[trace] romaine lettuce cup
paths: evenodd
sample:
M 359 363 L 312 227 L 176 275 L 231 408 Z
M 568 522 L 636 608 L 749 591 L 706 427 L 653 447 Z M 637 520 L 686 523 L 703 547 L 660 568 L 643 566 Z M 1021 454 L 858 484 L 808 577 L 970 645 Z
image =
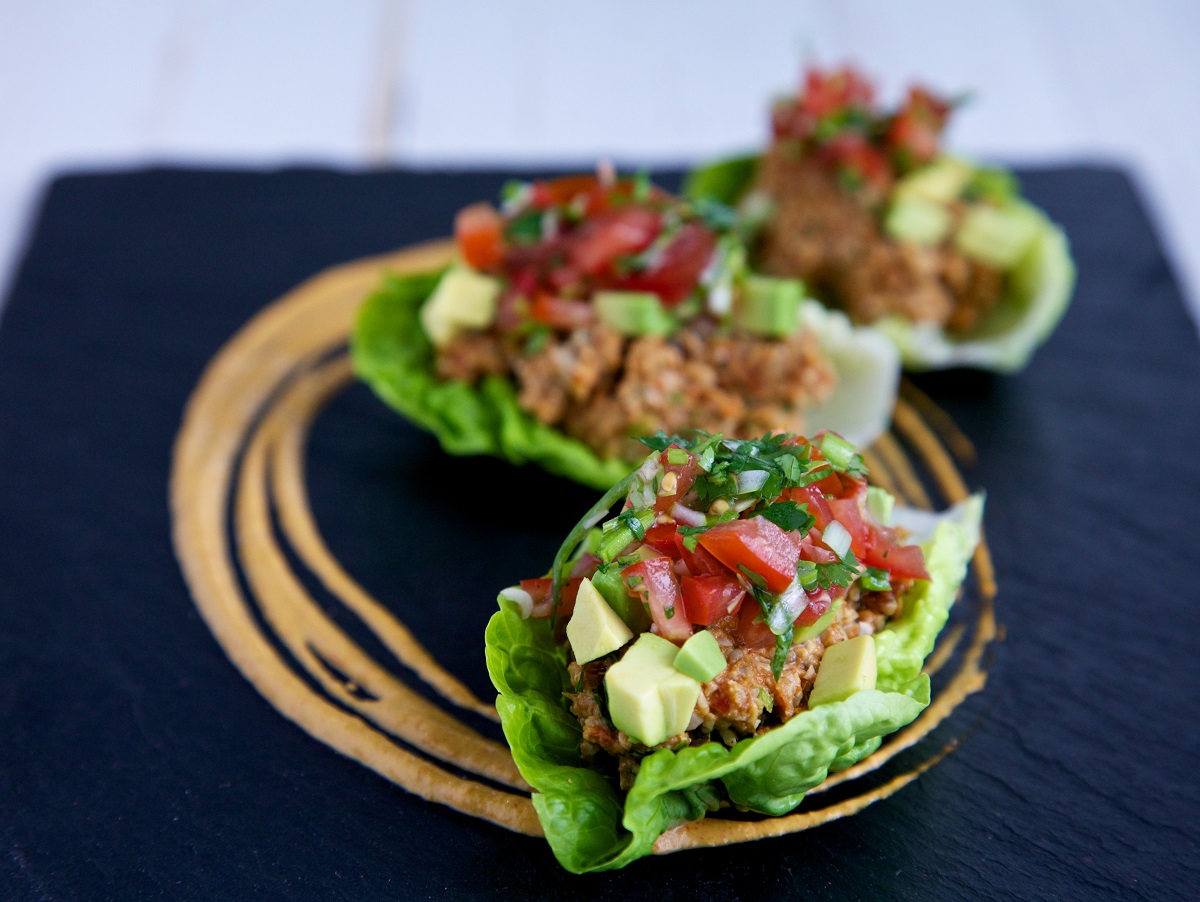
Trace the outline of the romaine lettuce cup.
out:
M 518 230 L 528 230 L 529 210 L 491 214 L 504 230 L 504 249 L 480 249 L 479 238 L 458 241 L 458 253 L 445 271 L 387 277 L 362 307 L 350 342 L 355 370 L 386 403 L 438 438 L 446 452 L 458 455 L 495 455 L 517 464 L 534 463 L 551 472 L 603 490 L 627 472 L 631 461 L 613 450 L 616 441 L 600 439 L 592 418 L 569 428 L 542 415 L 538 399 L 528 400 L 514 372 L 472 370 L 470 379 L 447 374 L 446 358 L 461 344 L 457 360 L 502 356 L 510 368 L 516 340 L 545 356 L 547 336 L 566 350 L 572 336 L 585 334 L 569 324 L 576 316 L 624 336 L 626 356 L 637 345 L 677 341 L 678 332 L 690 329 L 691 348 L 724 338 L 777 345 L 804 339 L 821 359 L 823 387 L 796 408 L 808 431 L 832 429 L 865 446 L 883 432 L 890 421 L 900 374 L 899 357 L 891 343 L 872 330 L 853 327 L 845 316 L 805 297 L 800 282 L 755 277 L 746 273 L 740 240 L 728 223 L 729 211 L 701 204 L 678 213 L 662 193 L 648 195 L 664 206 L 651 212 L 663 231 L 640 256 L 617 256 L 594 276 L 565 290 L 579 295 L 569 301 L 553 297 L 537 285 L 522 289 L 535 300 L 514 296 L 525 271 L 512 269 L 507 259 L 525 260 L 542 251 L 537 238 L 519 238 Z M 470 327 L 461 308 L 446 316 L 451 282 L 485 294 L 471 298 Z M 671 259 L 673 245 L 706 231 L 708 244 L 693 242 L 692 275 L 678 275 L 687 267 Z M 617 437 L 625 449 L 636 444 L 629 436 L 662 427 L 663 409 L 648 408 L 642 427 Z M 550 197 L 562 182 L 593 184 L 574 178 L 513 189 L 526 205 L 541 191 Z M 615 385 L 606 392 L 601 381 L 592 396 L 597 409 L 617 393 Z M 759 419 L 755 431 L 793 426 L 790 422 Z M 603 226 L 615 213 L 611 205 L 594 216 Z M 722 366 L 705 362 L 706 372 L 720 374 Z M 686 399 L 672 405 L 676 411 L 692 409 Z M 723 424 L 697 422 L 686 427 L 715 428 Z M 694 377 L 681 371 L 685 394 Z M 578 233 L 592 224 L 585 215 Z M 588 263 L 598 253 L 588 246 Z M 559 373 L 559 385 L 572 381 Z
M 648 575 L 650 557 L 636 538 L 625 534 L 643 503 L 657 495 L 644 491 L 673 471 L 696 471 L 678 450 L 684 448 L 701 461 L 701 481 L 713 462 L 702 443 L 671 442 L 615 487 L 583 518 L 560 550 L 540 599 L 532 580 L 502 593 L 486 634 L 487 667 L 499 694 L 497 708 L 517 766 L 534 790 L 533 803 L 555 856 L 566 869 L 578 873 L 619 868 L 652 852 L 657 838 L 674 826 L 715 813 L 725 804 L 770 815 L 787 814 L 830 774 L 859 762 L 880 747 L 882 738 L 913 721 L 930 702 L 930 685 L 921 667 L 952 607 L 979 539 L 983 500 L 977 495 L 940 515 L 895 508 L 893 523 L 911 528 L 910 539 L 920 542 L 925 570 L 921 578 L 903 574 L 914 559 L 897 548 L 894 573 L 861 569 L 880 545 L 859 545 L 875 514 L 887 519 L 891 506 L 875 489 L 868 501 L 854 456 L 842 455 L 835 436 L 830 457 L 843 466 L 831 480 L 822 455 L 798 452 L 799 469 L 785 461 L 789 449 L 769 443 L 753 454 L 770 473 L 764 493 L 792 498 L 817 481 L 859 504 L 862 520 L 843 505 L 832 508 L 851 524 L 853 546 L 842 547 L 831 524 L 805 533 L 811 519 L 800 515 L 813 505 L 785 510 L 764 495 L 733 521 L 708 514 L 709 527 L 691 527 L 688 535 L 705 550 L 718 550 L 724 563 L 730 546 L 703 537 L 720 523 L 724 543 L 733 524 L 767 517 L 800 530 L 814 545 L 796 561 L 796 582 L 781 594 L 759 580 L 771 565 L 739 568 L 746 595 L 738 604 L 759 603 L 759 620 L 748 620 L 745 609 L 705 626 L 672 623 L 680 619 L 703 622 L 709 619 L 686 586 L 665 609 Z M 774 714 L 778 721 L 741 737 L 698 733 L 721 676 L 695 672 L 679 663 L 695 637 L 721 635 L 726 650 L 729 631 L 770 630 L 777 647 L 771 665 L 775 680 L 786 680 L 796 661 L 815 646 L 843 650 L 865 639 L 830 633 L 849 621 L 842 607 L 830 608 L 806 634 L 800 626 L 807 608 L 829 593 L 814 583 L 799 607 L 786 607 L 814 571 L 807 558 L 827 555 L 832 546 L 840 559 L 825 574 L 853 561 L 846 606 L 863 578 L 891 579 L 903 591 L 901 611 L 873 632 L 870 682 L 821 687 L 822 669 L 795 711 Z M 670 647 L 663 635 L 683 643 L 674 667 L 705 683 L 686 733 L 661 740 L 682 721 L 629 750 L 623 724 L 639 716 L 626 710 L 626 686 L 608 683 L 616 669 L 643 644 Z M 623 630 L 611 641 L 571 630 L 582 606 L 598 604 L 594 598 L 614 599 L 611 570 L 624 574 L 616 594 L 647 599 L 641 629 L 652 618 L 654 631 Z M 607 667 L 603 697 L 608 708 L 589 720 L 575 706 L 589 684 L 587 666 Z M 593 553 L 591 587 L 576 577 L 574 612 L 563 608 L 568 571 L 580 574 L 581 544 Z M 638 758 L 632 769 L 624 758 L 618 771 L 596 746 L 623 741 L 613 749 Z M 612 506 L 628 496 L 623 515 L 597 531 Z M 680 583 L 698 564 L 681 550 Z M 547 615 L 548 608 L 570 617 L 565 631 Z M 759 479 L 725 471 L 734 482 L 758 484 Z M 633 614 L 622 603 L 611 609 L 626 623 Z M 745 650 L 724 652 L 731 666 Z M 580 649 L 588 648 L 585 667 L 576 660 Z M 732 467 L 752 467 L 748 454 Z M 694 490 L 680 498 L 696 506 Z M 865 563 L 859 564 L 850 547 L 858 547 Z M 698 495 L 706 499 L 713 493 L 708 485 Z
M 967 330 L 955 333 L 932 321 L 918 321 L 895 313 L 871 322 L 896 344 L 906 368 L 915 370 L 969 367 L 1007 373 L 1020 371 L 1061 320 L 1074 290 L 1075 270 L 1065 234 L 1041 211 L 1017 197 L 1003 197 L 999 204 L 1004 216 L 1019 223 L 1024 238 L 1019 259 L 1009 259 L 1003 248 L 994 263 L 1003 274 L 1003 293 L 993 308 Z M 760 156 L 741 156 L 707 164 L 694 170 L 685 181 L 685 197 L 714 199 L 740 208 L 753 218 L 769 217 L 772 206 L 767 198 L 753 191 Z M 1012 180 L 1001 170 L 981 168 L 955 157 L 940 156 L 895 185 L 888 210 L 895 211 L 907 184 L 931 189 L 937 203 L 931 204 L 924 198 L 917 199 L 923 215 L 932 206 L 937 216 L 939 202 L 955 198 L 938 197 L 946 183 L 935 170 L 958 170 L 970 179 L 973 174 L 1009 182 L 1001 190 L 1011 191 Z M 897 231 L 925 228 L 926 221 L 900 215 L 894 219 Z M 992 236 L 979 231 L 979 250 L 987 258 Z

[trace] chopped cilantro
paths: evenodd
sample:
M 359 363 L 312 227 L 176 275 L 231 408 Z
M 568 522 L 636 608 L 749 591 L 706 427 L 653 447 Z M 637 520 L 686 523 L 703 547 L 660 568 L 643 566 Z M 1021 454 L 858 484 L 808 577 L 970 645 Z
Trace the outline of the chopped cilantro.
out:
M 519 214 L 508 222 L 505 227 L 506 236 L 513 244 L 531 244 L 540 241 L 542 237 L 542 224 L 543 212 L 539 210 L 529 210 Z
M 526 339 L 524 347 L 524 355 L 531 356 L 536 354 L 544 348 L 552 334 L 553 330 L 547 325 L 539 324 L 530 330 Z
M 795 531 L 806 533 L 815 525 L 815 519 L 807 512 L 806 508 L 794 501 L 783 501 L 771 504 L 761 511 L 759 514 L 786 531 Z
M 666 457 L 668 465 L 678 466 L 682 466 L 687 464 L 690 458 L 688 452 L 682 448 L 674 447 L 669 447 L 666 451 Z
M 776 681 L 780 679 L 794 635 L 794 627 L 789 626 L 783 635 L 776 635 L 776 646 L 771 662 L 771 668 L 773 676 Z
M 616 518 L 617 522 L 625 524 L 633 535 L 635 540 L 641 541 L 645 538 L 646 529 L 638 515 L 638 513 L 632 510 L 625 510 Z

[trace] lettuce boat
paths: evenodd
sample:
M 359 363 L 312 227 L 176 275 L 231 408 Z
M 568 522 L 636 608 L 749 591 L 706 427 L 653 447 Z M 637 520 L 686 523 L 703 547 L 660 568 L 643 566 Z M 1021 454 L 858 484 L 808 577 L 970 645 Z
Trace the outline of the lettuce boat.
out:
M 713 199 L 740 208 L 759 228 L 757 243 L 752 245 L 751 264 L 770 272 L 812 278 L 830 304 L 848 309 L 853 320 L 875 325 L 895 343 L 908 370 L 970 367 L 1011 373 L 1024 368 L 1061 319 L 1073 293 L 1075 270 L 1065 234 L 1038 209 L 1022 199 L 1012 174 L 946 154 L 939 147 L 940 135 L 953 105 L 913 87 L 905 103 L 889 114 L 875 107 L 872 87 L 853 69 L 810 71 L 799 95 L 778 102 L 772 110 L 773 140 L 763 154 L 736 157 L 701 166 L 687 176 L 684 196 Z M 786 234 L 789 229 L 830 233 L 823 250 Z
M 437 436 L 447 453 L 495 455 L 517 464 L 530 463 L 596 488 L 606 489 L 623 476 L 638 456 L 635 435 L 661 428 L 680 432 L 695 427 L 747 434 L 779 428 L 833 429 L 863 444 L 874 440 L 889 424 L 899 377 L 899 357 L 888 341 L 807 297 L 802 282 L 749 274 L 735 216 L 719 203 L 684 203 L 640 179 L 617 180 L 580 176 L 508 186 L 501 210 L 478 204 L 461 211 L 455 223 L 458 258 L 447 270 L 386 278 L 362 306 L 350 341 L 355 370 L 387 404 Z
M 911 722 L 929 703 L 929 678 L 920 671 L 955 600 L 978 540 L 983 502 L 978 495 L 939 515 L 894 508 L 887 494 L 866 484 L 861 459 L 849 444 L 830 433 L 811 443 L 791 436 L 727 443 L 719 436 L 649 440 L 655 452 L 589 510 L 561 547 L 548 577 L 505 589 L 486 632 L 486 659 L 505 733 L 553 852 L 564 868 L 577 873 L 618 868 L 650 853 L 664 831 L 729 805 L 770 815 L 786 814 L 831 773 L 848 767 L 877 750 L 884 736 Z M 900 603 L 885 617 L 880 599 Z M 622 502 L 621 513 L 609 519 L 610 507 Z

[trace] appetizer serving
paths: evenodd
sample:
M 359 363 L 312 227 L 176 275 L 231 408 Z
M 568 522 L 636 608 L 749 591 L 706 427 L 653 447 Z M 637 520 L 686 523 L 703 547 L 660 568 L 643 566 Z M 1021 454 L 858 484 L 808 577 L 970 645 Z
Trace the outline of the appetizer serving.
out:
M 460 211 L 454 224 L 458 258 L 445 272 L 388 280 L 364 305 L 351 343 L 357 371 L 387 402 L 436 435 L 451 454 L 496 454 L 516 462 L 535 461 L 552 471 L 604 489 L 616 482 L 642 454 L 634 436 L 658 430 L 681 431 L 699 428 L 741 437 L 775 430 L 834 429 L 864 444 L 874 439 L 889 422 L 899 373 L 899 358 L 886 340 L 807 298 L 799 280 L 749 273 L 735 215 L 713 200 L 681 201 L 642 179 L 604 173 L 507 186 L 500 209 L 480 203 Z
M 969 366 L 1005 371 L 1020 370 L 1061 318 L 1073 290 L 1074 270 L 1063 233 L 1036 208 L 1021 199 L 1016 179 L 1005 170 L 979 166 L 942 152 L 939 141 L 954 105 L 920 87 L 911 88 L 902 104 L 889 111 L 876 104 L 873 86 L 851 67 L 827 72 L 810 69 L 800 92 L 773 105 L 771 118 L 772 140 L 762 156 L 732 159 L 693 171 L 684 193 L 734 203 L 760 227 L 750 257 L 756 271 L 801 279 L 823 300 L 846 311 L 854 322 L 875 324 L 897 343 L 907 367 L 918 369 Z
M 552 849 L 564 868 L 577 872 L 618 868 L 649 853 L 664 830 L 727 806 L 774 815 L 787 813 L 832 771 L 844 769 L 878 749 L 882 737 L 912 721 L 929 702 L 929 681 L 921 668 L 952 606 L 979 536 L 982 499 L 976 496 L 941 516 L 895 508 L 891 495 L 868 484 L 862 458 L 848 442 L 831 432 L 810 440 L 786 434 L 738 441 L 703 434 L 689 441 L 660 434 L 646 442 L 653 450 L 640 467 L 610 490 L 566 538 L 549 575 L 503 590 L 486 634 L 486 656 L 505 733 Z

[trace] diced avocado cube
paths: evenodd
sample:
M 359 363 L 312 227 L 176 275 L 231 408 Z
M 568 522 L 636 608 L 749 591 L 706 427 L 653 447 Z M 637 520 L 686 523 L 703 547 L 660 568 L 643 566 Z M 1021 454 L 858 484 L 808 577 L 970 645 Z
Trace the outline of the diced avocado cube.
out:
M 873 636 L 863 635 L 837 643 L 826 648 L 821 660 L 814 685 L 809 697 L 808 706 L 814 708 L 820 705 L 844 700 L 858 691 L 875 688 L 877 672 L 875 644 Z
M 987 204 L 975 204 L 969 208 L 955 237 L 956 246 L 966 255 L 986 264 L 1002 270 L 1012 269 L 1029 251 L 1040 233 L 1039 215 L 1024 204 L 1013 204 L 998 208 Z
M 584 578 L 580 584 L 573 612 L 566 628 L 566 634 L 576 661 L 582 665 L 618 649 L 634 638 L 632 631 L 607 603 L 588 578 Z
M 868 511 L 872 514 L 881 526 L 890 526 L 895 502 L 895 497 L 885 489 L 877 486 L 869 486 L 867 490 L 866 502 Z
M 711 632 L 703 630 L 690 637 L 680 649 L 674 661 L 674 667 L 679 671 L 703 683 L 711 681 L 726 668 L 726 660 L 717 641 Z
M 676 321 L 663 307 L 658 295 L 647 292 L 599 291 L 592 297 L 599 320 L 625 336 L 666 336 L 675 331 Z
M 752 334 L 767 337 L 785 337 L 794 333 L 798 325 L 800 309 L 805 295 L 803 282 L 792 279 L 781 279 L 763 276 L 748 276 L 743 282 L 743 290 L 734 307 L 734 322 L 739 329 Z
M 700 682 L 674 668 L 678 650 L 674 644 L 652 633 L 642 634 L 618 662 L 610 667 L 605 676 L 605 686 L 611 719 L 614 725 L 635 740 L 650 747 L 686 731 L 701 690 Z
M 837 618 L 842 605 L 842 600 L 838 598 L 818 620 L 808 626 L 796 628 L 793 638 L 793 643 L 805 642 L 823 633 Z
M 954 157 L 942 156 L 930 164 L 914 171 L 899 181 L 893 190 L 894 198 L 921 197 L 939 204 L 948 204 L 958 199 L 974 175 L 974 167 L 965 161 Z
M 952 218 L 948 209 L 942 204 L 919 195 L 900 196 L 891 204 L 884 221 L 884 228 L 888 235 L 895 239 L 923 246 L 930 247 L 940 244 L 949 232 L 952 224 Z
M 487 328 L 495 317 L 496 303 L 502 289 L 498 280 L 465 267 L 455 266 L 445 272 L 431 296 L 421 308 L 419 316 L 422 328 L 435 346 L 441 347 L 449 343 L 462 331 Z
M 615 563 L 600 565 L 590 582 L 604 598 L 610 607 L 635 634 L 644 632 L 649 629 L 651 621 L 644 604 L 640 599 L 629 594 L 620 575 L 621 567 Z

